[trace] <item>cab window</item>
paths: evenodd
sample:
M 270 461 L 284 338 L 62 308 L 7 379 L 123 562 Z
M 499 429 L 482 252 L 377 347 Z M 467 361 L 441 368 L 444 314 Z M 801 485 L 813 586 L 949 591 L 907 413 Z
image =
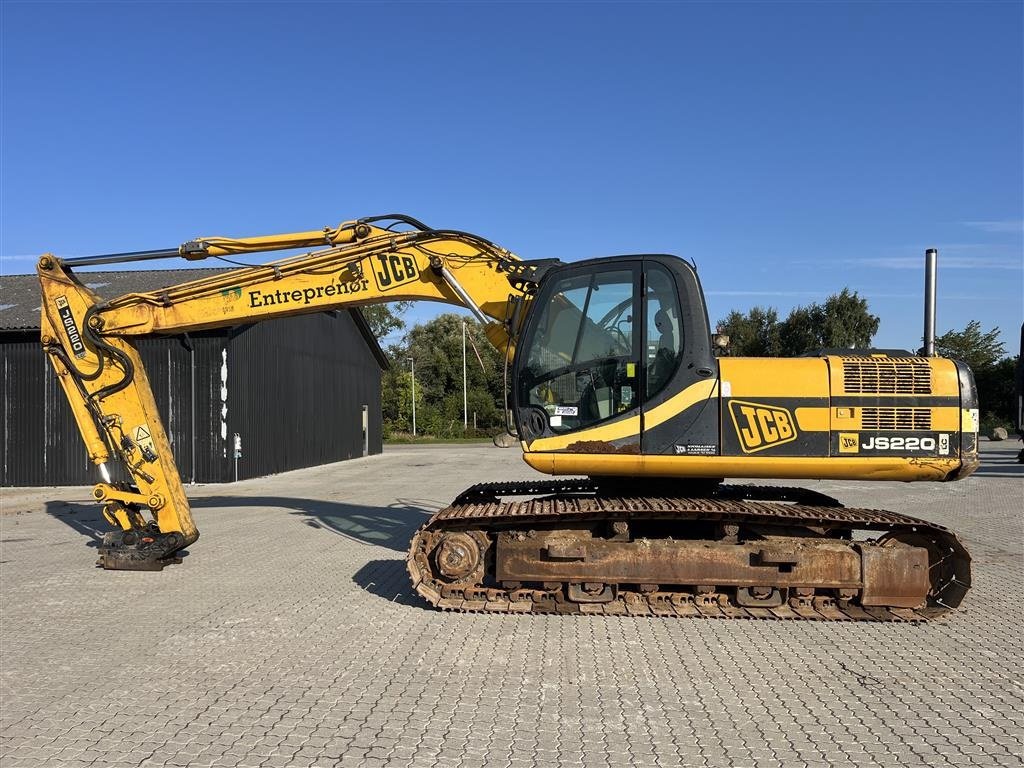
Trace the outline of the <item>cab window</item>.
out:
M 646 298 L 646 385 L 644 399 L 649 399 L 663 390 L 677 370 L 683 346 L 683 330 L 678 292 L 673 279 L 666 269 L 657 264 L 648 263 L 645 273 Z
M 520 380 L 520 402 L 541 407 L 547 412 L 552 431 L 563 432 L 579 429 L 615 416 L 638 405 L 636 359 L 634 344 L 637 334 L 634 269 L 624 269 L 569 276 L 556 283 L 538 321 Z

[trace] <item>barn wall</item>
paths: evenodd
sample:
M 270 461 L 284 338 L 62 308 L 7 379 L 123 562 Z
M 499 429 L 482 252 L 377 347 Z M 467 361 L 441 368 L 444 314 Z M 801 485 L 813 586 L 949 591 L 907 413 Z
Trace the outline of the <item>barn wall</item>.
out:
M 38 340 L 24 335 L 19 341 L 0 340 L 3 409 L 0 430 L 2 457 L 0 461 L 0 486 L 89 485 L 99 480 L 98 470 L 89 462 L 83 442 L 60 384 L 44 355 Z M 136 342 L 183 481 L 213 482 L 226 476 L 219 436 L 202 427 L 219 419 L 220 389 L 203 385 L 220 369 L 221 351 L 227 343 L 226 334 L 211 337 L 142 339 Z M 108 464 L 113 480 L 127 480 L 127 475 L 115 460 Z M 196 396 L 192 395 L 193 364 L 195 368 Z M 194 421 L 196 440 L 192 439 Z
M 254 477 L 363 456 L 362 406 L 366 404 L 369 422 L 369 454 L 381 453 L 380 367 L 348 312 L 335 314 L 324 313 L 293 318 L 286 323 L 265 323 L 246 327 L 231 339 L 228 354 L 228 435 L 230 444 L 236 432 L 242 437 L 242 457 L 238 463 L 239 478 Z
M 0 482 L 4 485 L 78 484 L 87 469 L 85 448 L 70 413 L 63 395 L 44 357 L 39 343 L 23 339 L 0 345 L 2 416 Z M 65 438 L 59 441 L 51 435 L 56 429 Z
M 136 342 L 183 481 L 226 482 L 233 479 L 233 433 L 242 433 L 244 454 L 239 463 L 239 478 L 253 477 L 362 455 L 361 404 L 369 405 L 371 454 L 381 452 L 380 367 L 347 311 L 335 317 L 321 314 L 262 323 L 231 334 L 221 331 L 182 337 L 144 339 Z M 37 332 L 0 335 L 0 450 L 0 486 L 90 485 L 98 480 L 98 470 L 87 460 L 86 451 L 63 392 L 42 352 Z M 109 464 L 114 480 L 126 479 L 115 460 Z
M 145 339 L 137 343 L 164 426 L 167 433 L 181 478 L 185 482 L 219 482 L 226 479 L 227 446 L 218 427 L 221 415 L 220 373 L 223 353 L 229 342 L 225 332 L 197 336 Z

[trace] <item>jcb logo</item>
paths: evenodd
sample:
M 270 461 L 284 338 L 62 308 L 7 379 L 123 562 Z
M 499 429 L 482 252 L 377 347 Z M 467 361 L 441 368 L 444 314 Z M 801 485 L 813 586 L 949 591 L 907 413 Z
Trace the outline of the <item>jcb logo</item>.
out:
M 729 406 L 732 418 L 742 449 L 747 454 L 793 441 L 797 436 L 797 431 L 791 414 L 787 409 L 755 403 L 731 400 Z
M 859 453 L 859 433 L 840 433 L 838 437 L 839 443 L 838 448 L 840 453 L 848 454 L 855 453 Z
M 419 271 L 415 259 L 411 256 L 392 253 L 375 256 L 377 263 L 374 267 L 374 272 L 378 288 L 382 291 L 389 290 L 419 278 Z

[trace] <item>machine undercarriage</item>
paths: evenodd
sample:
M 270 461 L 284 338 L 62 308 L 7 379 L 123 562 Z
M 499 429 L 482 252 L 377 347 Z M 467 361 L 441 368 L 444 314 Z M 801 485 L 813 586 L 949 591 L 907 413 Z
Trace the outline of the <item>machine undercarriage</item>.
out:
M 957 607 L 970 587 L 970 557 L 955 535 L 937 525 L 891 512 L 843 507 L 838 501 L 819 493 L 794 488 L 721 485 L 695 496 L 632 494 L 620 487 L 613 496 L 600 482 L 574 480 L 475 485 L 438 513 L 414 536 L 407 564 L 416 591 L 436 608 L 460 611 L 676 616 L 680 617 L 920 621 L 936 618 Z

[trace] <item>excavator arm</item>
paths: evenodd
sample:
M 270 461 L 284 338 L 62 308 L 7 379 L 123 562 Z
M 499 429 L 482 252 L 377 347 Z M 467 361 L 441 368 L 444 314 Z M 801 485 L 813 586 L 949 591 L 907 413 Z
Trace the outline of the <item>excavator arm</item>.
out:
M 173 554 L 199 537 L 142 362 L 131 339 L 152 334 L 171 334 L 251 323 L 281 317 L 402 300 L 430 300 L 466 307 L 481 321 L 491 342 L 511 358 L 512 341 L 544 265 L 528 262 L 478 236 L 451 230 L 433 230 L 406 216 L 387 216 L 349 222 L 322 230 L 238 239 L 211 237 L 194 239 L 174 249 L 62 260 L 48 254 L 40 258 L 37 269 L 42 289 L 41 341 L 66 394 L 90 456 L 105 478 L 92 491 L 115 530 L 105 536 L 99 563 L 108 568 L 158 570 L 175 558 Z M 137 293 L 103 301 L 75 278 L 74 267 L 179 256 L 191 260 L 312 247 L 310 252 L 257 266 L 250 266 L 151 293 Z M 133 481 L 129 484 L 111 482 L 106 464 L 113 456 L 122 461 Z M 397 232 L 383 225 L 413 227 Z M 149 508 L 152 519 L 147 520 L 142 509 Z

